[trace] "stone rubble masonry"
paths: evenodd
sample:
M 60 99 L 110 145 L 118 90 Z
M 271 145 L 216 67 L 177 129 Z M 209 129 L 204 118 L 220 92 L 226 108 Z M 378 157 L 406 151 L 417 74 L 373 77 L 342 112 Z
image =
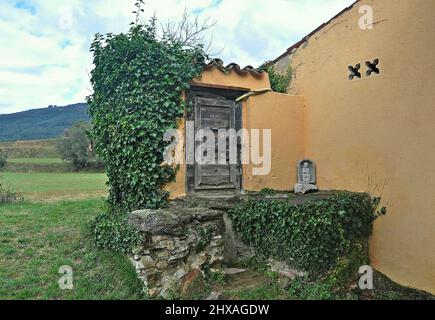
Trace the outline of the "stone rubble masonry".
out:
M 156 210 L 146 210 L 136 211 L 130 214 L 129 223 L 139 229 L 143 236 L 143 243 L 132 251 L 129 257 L 135 268 L 139 278 L 143 282 L 148 294 L 151 298 L 159 296 L 166 298 L 173 292 L 180 290 L 182 285 L 190 274 L 194 274 L 207 268 L 221 270 L 224 257 L 224 235 L 225 229 L 223 217 L 223 212 L 204 208 L 191 208 L 171 207 L 166 209 Z

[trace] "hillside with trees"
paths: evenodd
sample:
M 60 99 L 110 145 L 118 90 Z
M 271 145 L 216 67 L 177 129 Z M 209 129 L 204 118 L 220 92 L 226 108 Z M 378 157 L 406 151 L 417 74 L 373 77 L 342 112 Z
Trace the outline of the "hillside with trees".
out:
M 34 140 L 47 139 L 58 137 L 64 134 L 65 130 L 69 128 L 75 123 L 79 121 L 89 121 L 89 117 L 87 113 L 87 103 L 80 103 L 62 107 L 56 106 L 50 106 L 46 108 L 29 110 L 12 114 L 8 114 L 0 115 L 0 141 Z

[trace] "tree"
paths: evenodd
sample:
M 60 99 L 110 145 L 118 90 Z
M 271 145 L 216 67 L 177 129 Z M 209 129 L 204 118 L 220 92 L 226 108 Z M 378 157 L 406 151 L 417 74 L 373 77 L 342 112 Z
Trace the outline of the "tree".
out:
M 211 33 L 211 37 L 207 42 L 206 35 L 209 30 L 213 28 L 217 23 L 217 22 L 209 17 L 201 21 L 198 15 L 192 18 L 186 7 L 180 21 L 176 22 L 170 21 L 165 24 L 162 24 L 161 27 L 164 38 L 174 43 L 177 43 L 184 47 L 191 48 L 196 48 L 201 45 L 206 56 L 215 55 L 212 51 L 213 37 Z
M 60 140 L 56 146 L 63 160 L 71 162 L 76 170 L 93 167 L 91 168 L 101 167 L 102 165 L 101 161 L 97 159 L 92 150 L 90 139 L 88 137 L 88 131 L 91 130 L 91 124 L 81 121 L 75 124 L 65 132 L 64 139 Z

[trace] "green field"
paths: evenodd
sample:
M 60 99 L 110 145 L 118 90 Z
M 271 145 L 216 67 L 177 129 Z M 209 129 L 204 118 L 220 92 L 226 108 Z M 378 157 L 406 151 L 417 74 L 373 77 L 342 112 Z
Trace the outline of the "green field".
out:
M 0 299 L 142 299 L 141 286 L 129 261 L 123 256 L 97 249 L 89 235 L 89 224 L 97 214 L 104 210 L 104 202 L 100 200 L 67 201 L 46 204 L 38 203 L 28 203 L 8 205 L 0 205 Z M 61 276 L 58 272 L 60 267 L 66 265 L 72 267 L 73 273 L 73 290 L 61 290 L 58 283 Z
M 6 166 L 0 170 L 0 178 L 13 190 L 20 193 L 26 201 L 33 201 L 44 202 L 48 201 L 94 199 L 107 195 L 107 190 L 106 183 L 107 179 L 105 173 L 83 172 L 74 172 L 73 166 L 69 163 L 64 162 L 60 157 L 56 150 L 56 144 L 60 139 L 49 139 L 47 140 L 24 141 L 8 142 L 0 142 L 0 149 L 6 151 L 8 155 Z
M 26 200 L 41 201 L 51 201 L 72 199 L 98 198 L 107 195 L 107 189 L 106 184 L 107 178 L 104 173 L 27 173 L 3 172 L 1 175 L 4 181 L 14 190 L 22 194 Z
M 12 159 L 7 159 L 8 163 L 19 164 L 42 164 L 46 165 L 55 164 L 61 164 L 65 162 L 62 159 L 58 158 L 14 158 Z
M 59 155 L 56 149 L 56 145 L 60 139 L 60 138 L 56 139 L 41 140 L 27 141 L 5 142 L 0 142 L 0 149 L 6 151 L 10 158 L 59 158 Z
M 7 164 L 0 174 L 1 181 L 23 196 L 24 203 L 0 205 L 0 299 L 143 299 L 140 285 L 130 263 L 124 256 L 99 250 L 94 246 L 89 230 L 89 225 L 96 215 L 104 210 L 105 202 L 100 198 L 107 195 L 106 178 L 105 173 L 53 172 L 46 171 L 68 170 L 68 166 L 56 155 L 54 146 L 55 140 L 7 143 L 0 143 L 0 148 L 6 149 L 16 157 L 9 158 Z M 68 265 L 73 268 L 74 290 L 60 290 L 58 283 L 60 277 L 59 266 Z
M 28 141 L 4 142 L 0 142 L 0 150 L 4 151 L 8 156 L 6 165 L 0 169 L 0 172 L 33 173 L 70 173 L 76 171 L 72 163 L 63 161 L 56 148 L 56 144 L 62 139 L 60 138 L 55 139 Z M 99 169 L 89 168 L 86 172 L 102 172 Z

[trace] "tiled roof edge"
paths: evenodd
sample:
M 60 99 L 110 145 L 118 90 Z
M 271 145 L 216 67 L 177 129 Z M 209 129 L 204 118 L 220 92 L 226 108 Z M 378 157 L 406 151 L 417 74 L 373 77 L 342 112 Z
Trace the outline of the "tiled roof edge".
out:
M 249 65 L 242 68 L 238 64 L 234 63 L 231 63 L 225 66 L 222 60 L 220 59 L 214 59 L 212 60 L 203 66 L 205 70 L 209 70 L 213 68 L 217 68 L 223 72 L 234 71 L 239 74 L 248 74 L 248 73 L 256 77 L 259 77 L 263 75 L 264 71 L 260 71 Z

